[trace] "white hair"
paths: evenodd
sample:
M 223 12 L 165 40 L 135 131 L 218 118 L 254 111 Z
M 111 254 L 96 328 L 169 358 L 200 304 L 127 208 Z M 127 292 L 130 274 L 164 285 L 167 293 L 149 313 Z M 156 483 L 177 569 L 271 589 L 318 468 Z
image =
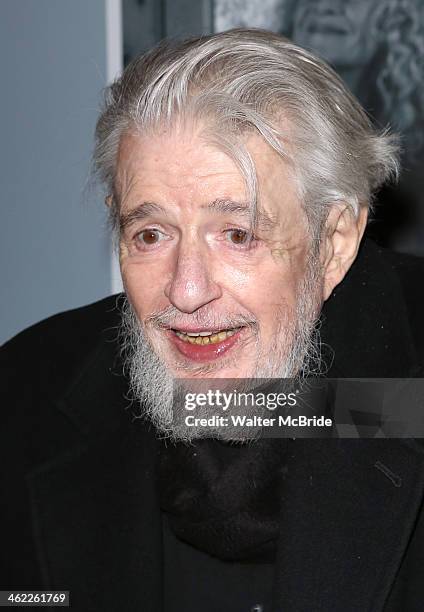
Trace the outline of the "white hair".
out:
M 208 36 L 179 42 L 166 41 L 133 61 L 119 78 L 107 89 L 104 108 L 96 126 L 96 143 L 93 161 L 95 170 L 107 187 L 109 195 L 113 193 L 119 144 L 123 135 L 132 130 L 150 132 L 161 125 L 200 119 L 206 126 L 207 135 L 235 161 L 245 179 L 252 210 L 252 222 L 256 220 L 257 192 L 255 167 L 241 136 L 251 133 L 260 135 L 291 166 L 301 201 L 313 232 L 318 232 L 332 204 L 339 202 L 347 203 L 357 215 L 360 206 L 371 206 L 373 195 L 389 178 L 396 178 L 398 174 L 398 139 L 386 129 L 379 131 L 374 127 L 364 110 L 339 77 L 324 61 L 280 36 L 264 30 L 236 29 Z M 112 216 L 116 223 L 119 205 L 113 197 Z

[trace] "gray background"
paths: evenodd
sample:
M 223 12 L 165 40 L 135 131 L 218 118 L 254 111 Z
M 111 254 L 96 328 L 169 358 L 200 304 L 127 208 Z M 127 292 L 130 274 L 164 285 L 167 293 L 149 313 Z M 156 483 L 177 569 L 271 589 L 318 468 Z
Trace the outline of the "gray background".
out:
M 0 116 L 2 143 L 0 156 L 2 218 L 0 242 L 1 268 L 0 343 L 25 327 L 54 313 L 93 301 L 110 293 L 110 250 L 102 201 L 92 193 L 85 193 L 94 126 L 99 106 L 100 92 L 106 83 L 105 1 L 101 0 L 2 0 L 0 4 L 0 56 L 2 80 L 0 102 Z

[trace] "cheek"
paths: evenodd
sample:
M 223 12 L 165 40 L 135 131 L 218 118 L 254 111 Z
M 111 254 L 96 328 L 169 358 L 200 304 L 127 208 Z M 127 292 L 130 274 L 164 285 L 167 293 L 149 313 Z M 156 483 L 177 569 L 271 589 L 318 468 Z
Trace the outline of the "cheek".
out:
M 142 265 L 136 262 L 125 260 L 121 260 L 121 273 L 125 292 L 130 302 L 141 320 L 155 312 L 169 305 L 164 298 L 164 287 L 163 287 L 165 276 L 162 270 L 158 270 L 158 265 Z
M 297 276 L 292 269 L 286 270 L 280 262 L 267 265 L 247 266 L 238 268 L 221 266 L 220 275 L 220 282 L 225 288 L 227 294 L 231 296 L 232 300 L 239 303 L 256 317 L 260 324 L 268 326 L 276 323 L 275 318 L 282 309 L 293 308 L 296 298 Z

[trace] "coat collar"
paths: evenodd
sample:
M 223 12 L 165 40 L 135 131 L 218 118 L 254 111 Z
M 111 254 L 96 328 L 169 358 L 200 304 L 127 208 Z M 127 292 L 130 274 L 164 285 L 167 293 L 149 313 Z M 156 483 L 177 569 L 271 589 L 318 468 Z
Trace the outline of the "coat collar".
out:
M 159 612 L 162 605 L 162 529 L 155 475 L 158 443 L 152 430 L 141 420 L 133 420 L 126 395 L 127 383 L 114 365 L 116 346 L 113 342 L 104 342 L 92 351 L 84 366 L 56 403 L 81 432 L 80 442 L 47 463 L 34 468 L 28 476 L 37 551 L 45 588 L 70 588 L 72 604 L 76 610 L 136 609 Z M 276 566 L 275 609 L 303 611 L 336 609 L 351 610 L 382 610 L 411 534 L 424 491 L 424 462 L 422 444 L 404 440 L 315 440 L 291 440 L 281 520 L 282 532 Z M 324 328 L 327 340 L 337 351 L 333 372 L 346 373 L 351 362 L 351 376 L 375 376 L 391 376 L 394 369 L 393 351 L 409 373 L 415 358 L 407 342 L 411 335 L 401 297 L 396 298 L 396 326 L 393 337 L 380 330 L 394 322 L 389 312 L 380 317 L 381 306 L 385 303 L 380 282 L 383 269 L 394 291 L 396 280 L 384 266 L 374 272 L 369 265 L 361 264 L 353 283 L 344 284 L 326 309 Z M 360 321 L 368 321 L 375 334 L 360 335 Z M 352 293 L 363 280 L 373 286 L 373 291 Z M 344 318 L 340 316 L 341 305 L 350 299 Z M 372 302 L 376 287 L 382 301 Z
M 327 376 L 335 378 L 399 378 L 419 375 L 417 365 L 419 361 L 415 347 L 415 341 L 409 323 L 409 316 L 400 281 L 392 263 L 384 255 L 385 251 L 369 240 L 363 241 L 356 261 L 343 281 L 337 286 L 329 300 L 325 303 L 322 313 L 321 337 L 324 344 L 324 355 L 330 368 Z

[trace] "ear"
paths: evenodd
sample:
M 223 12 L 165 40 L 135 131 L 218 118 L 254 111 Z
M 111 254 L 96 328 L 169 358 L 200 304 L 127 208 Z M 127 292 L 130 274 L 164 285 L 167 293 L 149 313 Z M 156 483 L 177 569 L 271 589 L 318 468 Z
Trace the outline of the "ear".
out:
M 113 203 L 113 196 L 111 195 L 109 195 L 105 197 L 105 203 L 108 208 L 111 208 Z
M 355 215 L 351 207 L 345 204 L 334 204 L 331 209 L 326 222 L 321 249 L 321 260 L 323 264 L 324 278 L 324 293 L 323 297 L 326 301 L 336 286 L 341 282 L 356 258 L 360 243 L 366 226 L 368 211 L 367 206 L 360 206 L 358 215 Z

